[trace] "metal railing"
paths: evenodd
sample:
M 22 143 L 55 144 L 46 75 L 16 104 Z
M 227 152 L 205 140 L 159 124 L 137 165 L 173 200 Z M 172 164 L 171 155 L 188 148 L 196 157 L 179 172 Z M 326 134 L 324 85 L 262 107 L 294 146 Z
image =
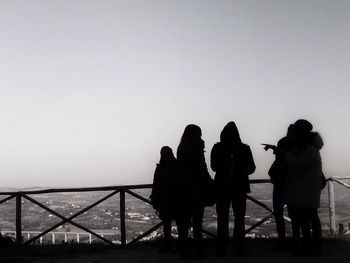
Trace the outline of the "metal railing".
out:
M 350 176 L 348 177 L 330 177 L 327 179 L 328 185 L 328 190 L 329 210 L 329 220 L 330 234 L 335 236 L 336 232 L 336 221 L 335 202 L 335 198 L 334 183 L 336 183 L 350 190 L 350 185 L 349 185 L 341 180 L 349 180 Z
M 141 185 L 110 186 L 102 187 L 76 188 L 50 189 L 32 191 L 0 192 L 0 196 L 8 196 L 0 201 L 0 205 L 12 199 L 16 199 L 16 210 L 15 235 L 17 244 L 30 244 L 35 242 L 47 234 L 66 223 L 68 223 L 109 244 L 115 244 L 103 236 L 88 228 L 74 221 L 75 218 L 91 209 L 106 200 L 118 194 L 119 194 L 120 226 L 120 244 L 123 246 L 135 243 L 140 240 L 149 235 L 163 225 L 163 221 L 157 224 L 128 242 L 126 236 L 126 201 L 125 196 L 128 194 L 146 203 L 151 204 L 149 199 L 134 192 L 133 190 L 146 189 L 152 188 L 152 184 L 145 184 Z M 102 192 L 105 191 L 113 191 L 69 217 L 64 216 L 28 195 L 40 195 L 54 193 Z M 38 206 L 61 219 L 60 222 L 37 234 L 37 235 L 23 242 L 22 236 L 23 232 L 22 227 L 22 198 Z M 330 227 L 331 234 L 335 234 L 336 230 L 335 219 L 334 182 L 350 189 L 349 185 L 341 181 L 343 179 L 350 179 L 350 177 L 344 177 L 342 178 L 334 177 L 327 178 L 328 184 L 329 209 Z M 247 234 L 273 217 L 273 210 L 267 205 L 247 194 L 247 199 L 251 201 L 269 212 L 269 214 L 249 228 L 244 232 Z M 266 184 L 270 183 L 270 179 L 252 179 L 249 184 Z M 206 230 L 202 231 L 208 235 L 216 237 L 214 234 Z M 290 221 L 289 217 L 285 217 L 286 221 Z
M 109 244 L 114 244 L 114 243 L 95 232 L 72 220 L 106 200 L 118 194 L 120 199 L 119 207 L 120 209 L 120 234 L 121 238 L 120 242 L 122 246 L 127 244 L 126 237 L 126 220 L 125 215 L 126 211 L 125 202 L 125 197 L 126 193 L 150 204 L 150 200 L 132 191 L 135 189 L 144 189 L 153 187 L 149 184 L 143 185 L 112 186 L 102 187 L 76 188 L 50 189 L 32 191 L 4 192 L 0 192 L 0 196 L 9 196 L 1 200 L 0 199 L 0 204 L 4 203 L 12 199 L 16 199 L 16 223 L 15 221 L 16 230 L 15 228 L 16 244 L 30 244 L 34 242 L 50 232 L 66 223 L 68 223 L 88 233 Z M 40 202 L 29 196 L 30 195 L 38 195 L 54 193 L 88 192 L 101 192 L 104 191 L 113 191 L 76 213 L 68 217 L 66 217 L 57 212 Z M 35 236 L 27 241 L 23 242 L 22 237 L 22 198 L 38 206 L 61 219 L 61 221 Z M 161 222 L 133 240 L 129 244 L 137 241 L 148 235 L 162 225 L 164 223 Z

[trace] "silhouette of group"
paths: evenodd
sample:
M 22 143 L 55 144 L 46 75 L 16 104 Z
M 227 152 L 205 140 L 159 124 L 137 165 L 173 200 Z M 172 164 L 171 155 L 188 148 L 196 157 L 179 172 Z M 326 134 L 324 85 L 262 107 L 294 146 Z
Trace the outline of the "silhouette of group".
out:
M 233 240 L 236 255 L 246 255 L 245 234 L 245 221 L 247 193 L 251 193 L 248 175 L 253 174 L 256 168 L 250 147 L 242 142 L 235 122 L 230 121 L 223 129 L 220 135 L 220 141 L 213 145 L 210 156 L 210 167 L 216 173 L 213 180 L 209 174 L 204 154 L 205 143 L 202 139 L 202 132 L 200 127 L 193 124 L 187 125 L 182 135 L 176 158 L 170 146 L 162 146 L 160 153 L 160 160 L 155 170 L 151 197 L 151 203 L 164 223 L 164 242 L 160 251 L 171 250 L 171 226 L 173 219 L 176 223 L 178 232 L 178 248 L 182 258 L 203 258 L 202 224 L 205 207 L 216 204 L 217 222 L 217 243 L 216 256 L 226 256 L 229 242 L 229 231 L 230 207 L 232 207 L 234 218 Z M 278 141 L 277 145 L 263 144 L 266 151 L 272 149 L 276 157 L 268 172 L 273 186 L 273 207 L 278 237 L 278 242 L 271 250 L 279 250 L 287 248 L 284 218 L 284 206 L 287 205 L 292 224 L 292 239 L 290 247 L 293 253 L 321 252 L 321 227 L 317 209 L 320 204 L 320 195 L 324 178 L 320 153 L 323 143 L 321 136 L 316 132 L 312 131 L 313 127 L 310 122 L 300 119 L 288 127 L 287 135 Z M 189 242 L 189 232 L 191 225 L 193 230 L 193 242 Z

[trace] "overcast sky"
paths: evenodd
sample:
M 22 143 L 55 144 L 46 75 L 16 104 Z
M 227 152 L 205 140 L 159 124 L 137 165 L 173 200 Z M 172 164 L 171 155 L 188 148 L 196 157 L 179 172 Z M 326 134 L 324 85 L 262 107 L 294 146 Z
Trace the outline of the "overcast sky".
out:
M 259 143 L 275 143 L 284 135 L 289 124 L 300 118 L 307 118 L 321 134 L 325 143 L 322 153 L 325 175 L 330 176 L 349 176 L 350 137 L 350 1 L 297 0 L 215 1 L 196 0 L 137 0 L 112 1 L 102 0 L 0 0 L 0 186 L 24 187 L 35 186 L 67 187 L 151 183 L 161 146 L 169 144 L 175 151 L 185 126 L 191 122 L 202 127 L 208 165 L 210 152 L 225 124 L 232 120 L 236 122 L 243 141 L 251 146 L 257 166 L 255 177 L 267 177 L 267 171 L 273 160 L 272 153 L 264 151 Z

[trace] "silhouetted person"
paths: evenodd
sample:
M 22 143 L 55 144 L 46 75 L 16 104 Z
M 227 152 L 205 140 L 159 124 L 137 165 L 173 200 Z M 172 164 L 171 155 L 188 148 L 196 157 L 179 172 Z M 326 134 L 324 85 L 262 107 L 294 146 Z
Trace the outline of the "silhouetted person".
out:
M 225 126 L 220 135 L 220 141 L 213 146 L 211 153 L 211 169 L 216 172 L 214 180 L 217 194 L 217 203 L 216 207 L 217 215 L 217 234 L 218 244 L 217 255 L 222 256 L 226 254 L 229 234 L 229 211 L 231 204 L 234 214 L 234 228 L 233 235 L 235 243 L 236 254 L 244 254 L 245 244 L 244 245 L 245 233 L 246 194 L 250 192 L 250 188 L 248 175 L 252 174 L 255 170 L 255 166 L 252 154 L 249 146 L 242 143 L 235 123 L 231 121 Z
M 188 232 L 192 221 L 194 241 L 196 257 L 203 257 L 202 244 L 202 225 L 205 203 L 205 188 L 204 186 L 209 175 L 204 155 L 204 142 L 201 138 L 202 134 L 200 127 L 191 123 L 190 125 L 186 126 L 177 150 L 177 158 L 181 166 L 182 188 L 181 192 L 179 194 L 181 208 L 177 216 L 177 222 L 179 235 L 180 247 L 182 258 L 187 258 L 191 256 L 188 241 Z
M 163 228 L 164 240 L 163 246 L 160 251 L 163 252 L 171 249 L 171 222 L 175 219 L 176 209 L 176 198 L 178 194 L 179 188 L 179 179 L 178 164 L 176 158 L 174 157 L 172 149 L 168 146 L 162 146 L 160 153 L 160 160 L 155 170 L 152 189 L 151 197 L 151 201 L 154 209 L 158 212 L 160 219 L 162 219 L 164 224 Z
M 322 185 L 322 162 L 319 150 L 323 147 L 323 141 L 319 134 L 312 131 L 312 124 L 305 120 L 298 120 L 293 124 L 291 132 L 293 143 L 292 147 L 286 156 L 286 161 L 288 168 L 286 180 L 286 201 L 292 222 L 293 239 L 293 251 L 297 253 L 321 252 L 321 225 L 317 210 L 320 205 L 320 197 Z M 312 230 L 313 243 L 310 242 L 310 226 Z M 300 231 L 302 234 L 302 239 L 300 239 Z
M 263 144 L 265 150 L 272 149 L 275 155 L 275 159 L 271 167 L 268 172 L 272 182 L 273 186 L 273 206 L 276 228 L 278 236 L 278 241 L 272 248 L 272 250 L 280 250 L 286 248 L 286 239 L 284 215 L 285 197 L 285 188 L 287 169 L 287 165 L 285 159 L 287 153 L 291 145 L 290 138 L 288 137 L 289 131 L 286 136 L 282 138 L 278 141 L 277 146 L 265 144 Z

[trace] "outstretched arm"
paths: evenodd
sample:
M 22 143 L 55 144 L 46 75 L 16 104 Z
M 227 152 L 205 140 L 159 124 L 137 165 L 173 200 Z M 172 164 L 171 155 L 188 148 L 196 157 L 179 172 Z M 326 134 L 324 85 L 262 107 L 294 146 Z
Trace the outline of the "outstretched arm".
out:
M 260 144 L 264 146 L 264 150 L 267 151 L 270 149 L 272 149 L 274 151 L 278 148 L 274 145 L 268 144 Z

